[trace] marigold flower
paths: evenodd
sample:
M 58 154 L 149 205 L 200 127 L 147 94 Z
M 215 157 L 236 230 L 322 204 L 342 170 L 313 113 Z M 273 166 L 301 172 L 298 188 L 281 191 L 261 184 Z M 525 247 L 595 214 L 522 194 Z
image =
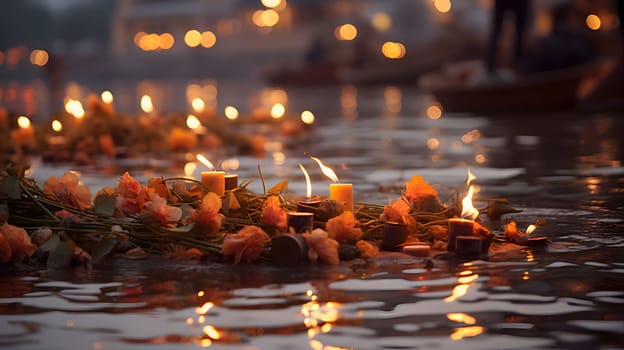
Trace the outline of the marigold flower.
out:
M 0 228 L 0 233 L 9 245 L 10 249 L 10 259 L 14 261 L 21 261 L 26 257 L 31 257 L 36 249 L 36 247 L 31 241 L 30 237 L 23 228 L 22 228 L 5 223 Z M 8 252 L 5 245 L 2 249 L 3 256 L 0 260 L 4 261 L 6 258 L 3 254 Z
M 260 227 L 253 225 L 243 227 L 237 234 L 227 234 L 224 239 L 222 248 L 220 253 L 224 255 L 234 255 L 235 263 L 238 263 L 242 261 L 247 263 L 255 261 L 263 250 L 265 244 L 270 238 Z
M 394 203 L 385 205 L 384 210 L 382 214 L 382 219 L 394 222 L 399 221 L 403 217 L 408 216 L 411 209 L 410 204 L 406 202 L 403 198 L 398 198 Z
M 329 237 L 327 232 L 318 228 L 310 232 L 301 233 L 301 236 L 305 239 L 308 246 L 308 260 L 312 262 L 320 261 L 325 263 L 334 265 L 340 262 L 338 252 L 339 243 L 335 240 Z
M 146 191 L 137 180 L 130 176 L 128 172 L 126 172 L 119 178 L 118 185 L 116 188 L 116 192 L 118 195 L 116 202 L 116 210 L 117 208 L 116 216 L 124 216 L 141 213 L 148 199 Z
M 148 181 L 147 188 L 150 193 L 155 193 L 164 198 L 169 198 L 170 194 L 169 190 L 166 183 L 163 179 L 162 177 L 158 178 L 152 178 L 148 179 Z
M 207 236 L 216 235 L 214 234 L 218 233 L 225 215 L 218 213 L 222 206 L 222 202 L 219 196 L 213 192 L 209 192 L 203 197 L 201 205 L 198 210 L 190 209 L 190 215 L 185 219 L 185 223 L 194 223 L 202 228 L 202 233 Z
M 262 213 L 263 217 L 263 221 L 265 224 L 275 226 L 281 229 L 285 229 L 287 226 L 287 213 L 281 208 L 279 198 L 276 196 L 270 196 L 266 199 Z
M 182 212 L 180 208 L 172 206 L 167 205 L 167 201 L 163 198 L 156 194 L 152 194 L 150 200 L 146 205 L 146 209 L 150 214 L 151 218 L 163 226 L 167 226 L 173 222 L 177 222 L 181 218 Z
M 84 210 L 92 207 L 91 198 L 91 193 L 87 187 L 79 183 L 79 177 L 75 174 L 71 172 L 67 172 L 60 178 L 58 178 L 53 176 L 47 179 L 44 185 L 44 193 L 50 197 L 55 197 L 65 204 L 77 208 Z
M 422 176 L 416 175 L 411 178 L 411 180 L 405 184 L 406 188 L 405 195 L 411 202 L 420 201 L 433 197 L 437 197 L 438 193 Z
M 364 258 L 368 258 L 373 257 L 379 254 L 379 248 L 375 245 L 367 241 L 363 240 L 359 240 L 356 244 L 357 249 L 359 250 L 360 256 L 360 257 Z
M 117 194 L 121 196 L 133 199 L 139 197 L 143 190 L 141 184 L 135 179 L 126 171 L 122 176 L 120 176 L 118 181 L 118 185 L 116 189 Z
M 345 211 L 340 215 L 328 220 L 326 224 L 326 229 L 329 237 L 341 243 L 352 242 L 360 240 L 363 234 L 362 230 L 357 226 L 358 222 L 351 211 Z

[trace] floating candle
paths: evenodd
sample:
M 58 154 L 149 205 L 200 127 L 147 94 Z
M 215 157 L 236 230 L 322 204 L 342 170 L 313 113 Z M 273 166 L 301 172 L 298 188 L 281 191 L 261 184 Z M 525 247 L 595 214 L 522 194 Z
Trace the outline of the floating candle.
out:
M 407 225 L 402 223 L 394 222 L 384 222 L 383 232 L 382 247 L 383 250 L 394 251 L 402 249 L 402 244 L 406 242 L 408 237 L 408 232 Z
M 401 250 L 403 253 L 419 257 L 429 257 L 431 253 L 431 249 L 429 245 L 419 244 L 408 244 L 410 245 L 405 245 Z
M 201 183 L 219 196 L 223 196 L 225 193 L 225 171 L 216 171 L 214 167 L 211 162 L 206 159 L 202 154 L 197 154 L 196 158 L 211 170 L 201 172 Z
M 287 223 L 289 228 L 294 228 L 295 233 L 299 233 L 307 231 L 311 231 L 313 229 L 314 219 L 314 214 L 307 212 L 288 212 L 287 215 Z
M 333 170 L 322 163 L 321 160 L 315 157 L 311 157 L 311 159 L 315 160 L 319 165 L 323 174 L 336 183 L 330 185 L 329 189 L 330 193 L 329 198 L 343 203 L 345 211 L 353 211 L 353 189 L 352 184 L 348 183 L 340 183 L 337 176 Z
M 468 169 L 468 175 L 467 184 L 469 188 L 467 195 L 462 199 L 462 207 L 461 218 L 453 218 L 448 220 L 448 251 L 455 251 L 456 247 L 456 241 L 459 236 L 473 236 L 474 219 L 479 215 L 479 211 L 472 205 L 472 198 L 474 194 L 474 187 L 470 185 L 470 182 L 477 178 Z

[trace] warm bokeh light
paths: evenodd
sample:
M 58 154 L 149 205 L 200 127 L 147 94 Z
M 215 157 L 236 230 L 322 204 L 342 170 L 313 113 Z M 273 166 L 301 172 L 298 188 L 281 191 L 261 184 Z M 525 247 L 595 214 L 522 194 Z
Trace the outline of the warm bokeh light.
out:
M 101 94 L 101 100 L 105 103 L 109 104 L 113 103 L 114 99 L 112 92 L 108 90 L 104 90 Z
M 252 18 L 254 24 L 259 27 L 273 27 L 278 23 L 280 18 L 279 13 L 272 9 L 268 9 L 266 10 L 257 10 L 253 13 Z
M 53 120 L 51 124 L 52 128 L 55 132 L 59 132 L 62 131 L 63 125 L 61 121 L 57 120 Z
M 311 111 L 307 110 L 306 110 L 301 113 L 301 118 L 302 122 L 309 125 L 309 124 L 313 124 L 315 121 L 315 116 Z
M 148 113 L 149 113 L 153 112 L 154 108 L 151 97 L 148 95 L 143 95 L 140 100 L 140 106 L 143 112 Z
M 65 103 L 65 108 L 66 112 L 72 115 L 77 119 L 81 119 L 85 116 L 85 112 L 81 102 L 77 100 L 70 99 Z
M 348 23 L 338 26 L 335 30 L 335 36 L 338 40 L 342 40 L 347 41 L 354 40 L 357 36 L 358 32 L 356 27 L 352 24 Z
M 472 131 L 466 132 L 463 136 L 462 134 L 461 140 L 463 143 L 467 144 L 471 143 L 480 139 L 481 135 L 480 131 L 477 129 L 470 130 Z
M 371 24 L 375 30 L 382 32 L 385 32 L 389 30 L 392 26 L 392 21 L 391 16 L 384 12 L 377 12 L 372 16 L 371 20 Z
M 262 5 L 268 8 L 278 8 L 282 4 L 282 0 L 261 0 Z
M 393 59 L 399 59 L 404 57 L 406 53 L 406 49 L 404 45 L 401 43 L 388 41 L 383 44 L 381 49 L 382 53 L 386 58 Z
M 427 117 L 430 119 L 435 120 L 439 119 L 442 115 L 442 109 L 438 106 L 436 105 L 432 105 L 428 107 L 426 111 Z
M 431 138 L 427 140 L 426 144 L 429 149 L 432 150 L 438 149 L 440 144 L 439 139 L 435 138 Z
M 139 44 L 140 48 L 146 51 L 150 51 L 157 50 L 160 46 L 160 37 L 158 34 L 152 33 L 150 34 L 143 35 L 139 41 Z
M 586 18 L 585 22 L 586 22 L 587 27 L 592 30 L 596 31 L 600 29 L 602 25 L 602 21 L 601 21 L 600 17 L 595 14 L 589 14 Z
M 31 64 L 39 66 L 43 66 L 46 65 L 49 59 L 49 55 L 47 51 L 43 50 L 36 49 L 31 52 L 30 56 L 30 60 Z
M 172 34 L 170 33 L 161 33 L 159 37 L 159 45 L 160 49 L 167 50 L 173 47 L 175 42 L 175 40 Z
M 201 45 L 205 48 L 209 48 L 213 47 L 216 43 L 217 39 L 215 34 L 211 31 L 206 31 L 202 33 L 201 32 L 201 37 L 200 41 Z
M 475 157 L 475 161 L 480 164 L 482 164 L 486 162 L 486 158 L 484 154 L 477 154 Z
M 469 327 L 464 327 L 456 328 L 450 336 L 451 339 L 456 341 L 468 337 L 473 337 L 481 334 L 484 332 L 484 328 L 481 326 L 467 326 Z
M 192 177 L 194 172 L 197 168 L 197 164 L 194 162 L 186 162 L 184 166 L 184 170 L 185 176 L 190 177 Z M 200 296 L 199 294 L 198 296 Z
M 26 116 L 22 115 L 17 118 L 17 123 L 20 128 L 25 129 L 30 127 L 31 126 L 31 122 L 29 118 Z
M 201 306 L 196 308 L 195 312 L 199 315 L 205 315 L 208 311 L 214 307 L 214 303 L 210 302 L 206 302 Z M 198 158 L 199 160 L 199 156 L 198 154 Z
M 141 45 L 140 43 L 143 36 L 147 35 L 147 33 L 140 31 L 141 32 L 137 32 L 134 36 L 134 42 L 136 46 L 141 47 Z
M 196 47 L 200 45 L 201 44 L 202 36 L 200 32 L 196 30 L 190 30 L 185 33 L 184 40 L 185 44 L 189 47 Z
M 448 13 L 451 9 L 452 5 L 450 0 L 434 0 L 434 2 L 433 3 L 436 10 L 441 13 Z
M 203 327 L 203 332 L 209 337 L 214 340 L 217 340 L 221 338 L 221 336 L 219 332 L 212 326 L 208 326 L 210 325 Z
M 205 107 L 205 103 L 204 100 L 198 97 L 199 98 L 195 98 L 191 101 L 191 105 L 194 111 L 199 112 L 200 112 L 204 111 Z
M 534 232 L 537 227 L 534 225 L 532 224 L 527 227 L 526 232 L 527 235 L 532 233 L 533 232 Z
M 235 158 L 231 158 L 229 159 L 222 160 L 221 167 L 224 171 L 232 170 L 236 170 L 240 167 L 240 163 L 239 159 Z
M 239 116 L 239 111 L 233 106 L 226 106 L 224 110 L 225 115 L 227 119 L 232 120 L 234 120 L 238 118 Z
M 201 121 L 195 116 L 191 114 L 189 114 L 186 119 L 186 123 L 187 127 L 194 130 L 200 127 L 201 125 Z
M 285 114 L 285 107 L 283 104 L 279 103 L 275 104 L 274 104 L 270 112 L 271 117 L 275 119 L 279 119 L 283 117 Z
M 467 314 L 463 313 L 447 313 L 447 319 L 454 322 L 463 323 L 468 325 L 472 325 L 476 324 L 476 319 L 473 317 Z

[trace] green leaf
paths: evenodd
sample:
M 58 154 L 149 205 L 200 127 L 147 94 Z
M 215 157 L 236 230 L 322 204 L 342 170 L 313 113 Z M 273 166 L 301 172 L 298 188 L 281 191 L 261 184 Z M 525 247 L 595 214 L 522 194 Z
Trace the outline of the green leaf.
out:
M 96 213 L 107 216 L 112 216 L 114 213 L 116 205 L 116 195 L 101 193 L 95 198 L 94 203 L 94 208 Z
M 95 247 L 91 255 L 93 264 L 97 263 L 100 259 L 109 254 L 118 243 L 118 239 L 112 235 L 108 235 L 100 240 L 100 241 Z
M 288 181 L 281 181 L 274 186 L 268 190 L 268 194 L 271 194 L 276 195 L 283 192 L 287 189 L 288 185 Z
M 21 199 L 21 190 L 19 182 L 19 177 L 10 175 L 2 178 L 2 184 L 1 189 L 3 193 L 7 195 L 12 199 Z

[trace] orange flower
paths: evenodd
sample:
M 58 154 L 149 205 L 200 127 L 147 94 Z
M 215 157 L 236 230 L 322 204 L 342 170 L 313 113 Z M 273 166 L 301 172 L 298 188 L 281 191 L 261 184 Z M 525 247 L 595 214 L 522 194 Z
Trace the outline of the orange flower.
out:
M 360 255 L 360 257 L 364 258 L 368 258 L 373 257 L 379 254 L 379 248 L 371 243 L 367 241 L 363 240 L 359 240 L 356 244 L 357 249 L 358 248 Z
M 148 179 L 147 188 L 148 192 L 157 194 L 161 197 L 168 199 L 170 195 L 169 188 L 168 188 L 166 183 L 162 177 L 158 178 L 152 178 Z
M 145 190 L 137 180 L 130 176 L 128 172 L 125 172 L 119 179 L 116 189 L 118 196 L 116 202 L 116 207 L 117 211 L 114 215 L 118 216 L 124 216 L 141 213 L 143 210 L 148 198 Z
M 287 226 L 287 213 L 281 208 L 279 198 L 276 196 L 269 196 L 266 200 L 264 206 L 262 216 L 263 214 L 263 221 L 265 224 L 275 226 L 284 230 Z
M 208 192 L 203 198 L 200 208 L 196 210 L 194 209 L 190 209 L 190 215 L 185 219 L 185 223 L 190 223 L 194 222 L 203 229 L 202 233 L 206 236 L 214 235 L 218 232 L 225 215 L 218 213 L 222 206 L 222 202 L 219 196 L 212 192 Z
M 224 239 L 222 248 L 220 253 L 224 255 L 234 255 L 235 261 L 237 264 L 241 261 L 249 263 L 255 261 L 263 250 L 265 244 L 270 238 L 260 227 L 252 225 L 245 227 L 235 234 L 227 234 Z
M 301 236 L 305 239 L 308 246 L 308 258 L 311 262 L 315 262 L 318 260 L 325 263 L 334 265 L 340 262 L 338 252 L 339 243 L 335 240 L 329 237 L 326 231 L 317 228 L 311 232 L 302 233 Z
M 411 209 L 411 205 L 405 201 L 404 198 L 398 198 L 395 202 L 391 204 L 385 205 L 383 214 L 382 215 L 382 219 L 389 221 L 395 222 L 399 221 L 403 217 L 408 216 Z
M 44 192 L 50 197 L 55 197 L 65 204 L 80 209 L 87 209 L 91 207 L 91 193 L 87 187 L 79 183 L 79 177 L 75 174 L 71 172 L 67 172 L 60 178 L 52 176 L 44 183 Z
M 11 254 L 9 258 L 15 261 L 20 262 L 26 257 L 32 256 L 37 247 L 32 243 L 30 238 L 24 229 L 5 223 L 0 227 L 0 233 L 9 245 Z M 4 254 L 8 252 L 5 245 L 2 253 Z M 7 257 L 3 256 L 0 260 L 4 261 Z
M 339 242 L 344 243 L 351 241 L 352 242 L 360 240 L 363 234 L 362 230 L 357 226 L 358 222 L 355 217 L 352 211 L 345 211 L 340 215 L 328 220 L 326 224 L 326 229 L 330 238 L 334 239 Z
M 405 184 L 406 188 L 405 195 L 411 202 L 420 201 L 432 197 L 437 197 L 438 193 L 428 182 L 426 182 L 422 176 L 414 175 L 410 181 Z
M 146 204 L 146 210 L 150 215 L 152 219 L 159 223 L 163 226 L 169 226 L 171 222 L 176 222 L 182 217 L 182 212 L 180 208 L 172 206 L 167 205 L 167 201 L 163 198 L 156 194 L 152 194 L 150 199 L 152 200 Z
M 118 179 L 118 185 L 116 189 L 118 195 L 129 198 L 133 199 L 137 198 L 141 194 L 143 190 L 141 184 L 137 180 L 130 176 L 128 172 L 126 172 Z

